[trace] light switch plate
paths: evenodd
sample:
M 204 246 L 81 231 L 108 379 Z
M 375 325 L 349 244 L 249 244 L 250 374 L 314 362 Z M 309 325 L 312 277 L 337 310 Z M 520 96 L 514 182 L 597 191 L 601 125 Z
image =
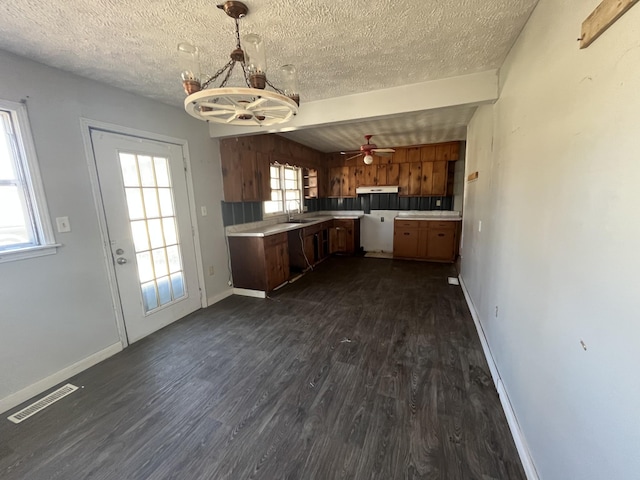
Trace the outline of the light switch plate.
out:
M 58 233 L 63 233 L 70 232 L 71 230 L 70 224 L 69 222 L 69 218 L 65 216 L 66 217 L 56 217 L 56 221 L 57 229 Z
M 201 216 L 205 217 L 208 214 L 206 206 L 201 206 Z

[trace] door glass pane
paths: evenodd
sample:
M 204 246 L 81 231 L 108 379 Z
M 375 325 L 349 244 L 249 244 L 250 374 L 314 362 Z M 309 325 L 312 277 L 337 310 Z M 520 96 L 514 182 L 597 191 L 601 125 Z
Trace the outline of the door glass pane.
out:
M 170 187 L 170 180 L 167 159 L 160 157 L 155 157 L 154 162 L 156 178 L 157 186 L 160 187 Z
M 160 210 L 163 217 L 172 216 L 173 214 L 173 205 L 171 192 L 171 188 L 159 188 L 158 193 L 160 206 Z
M 145 208 L 146 218 L 155 218 L 160 216 L 160 211 L 158 203 L 157 190 L 156 188 L 143 188 L 144 206 Z
M 134 243 L 135 251 L 138 252 L 149 250 L 149 241 L 146 224 L 146 221 L 142 220 L 140 221 L 134 221 L 130 222 L 132 233 Z
M 173 245 L 178 243 L 176 229 L 175 220 L 172 216 L 168 218 L 163 218 L 163 223 L 164 237 L 165 245 Z
M 140 282 L 147 282 L 152 280 L 155 278 L 151 254 L 148 250 L 137 254 L 136 256 L 139 276 Z
M 125 193 L 126 193 L 129 216 L 130 220 L 142 219 L 145 218 L 145 214 L 142 200 L 141 196 L 141 192 L 139 188 L 125 188 Z
M 123 177 L 124 187 L 135 187 L 140 186 L 136 159 L 135 155 L 124 153 L 120 153 L 120 160 Z
M 170 302 L 172 299 L 171 286 L 170 279 L 167 275 L 166 277 L 158 278 L 157 283 L 160 305 L 164 305 Z
M 148 186 L 152 187 L 156 186 L 155 176 L 154 171 L 154 165 L 151 157 L 141 155 L 137 156 L 138 160 L 138 164 L 140 173 L 141 182 L 142 186 Z
M 157 249 L 152 251 L 153 257 L 154 268 L 156 276 L 166 275 L 169 273 L 168 270 L 167 261 L 164 248 L 160 248 L 162 249 Z
M 147 313 L 186 296 L 180 246 L 177 233 L 173 196 L 170 179 L 169 163 L 167 158 L 146 156 L 129 153 L 120 153 L 120 162 L 129 216 L 132 237 L 135 248 L 143 310 Z M 134 188 L 141 186 L 145 188 Z
M 157 248 L 161 247 L 165 245 L 165 240 L 164 242 L 162 227 L 160 219 L 152 219 L 148 221 L 148 227 L 151 244 L 151 248 Z

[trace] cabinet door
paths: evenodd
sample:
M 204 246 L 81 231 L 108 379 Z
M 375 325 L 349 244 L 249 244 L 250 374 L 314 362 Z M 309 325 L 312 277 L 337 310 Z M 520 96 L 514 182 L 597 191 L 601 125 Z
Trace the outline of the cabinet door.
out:
M 394 163 L 387 165 L 387 185 L 395 186 L 399 186 L 400 166 L 401 165 Z
M 449 229 L 428 229 L 427 257 L 429 260 L 448 261 L 455 261 L 455 229 Z
M 329 187 L 329 197 L 341 197 L 342 179 L 342 167 L 332 167 L 329 171 L 330 180 Z
M 418 243 L 417 254 L 416 258 L 425 259 L 428 257 L 428 245 L 429 239 L 428 234 L 429 230 L 426 228 L 420 228 L 418 231 Z
M 311 265 L 313 265 L 319 260 L 315 257 L 315 253 L 314 242 L 316 237 L 315 234 L 304 236 L 303 245 L 303 249 L 305 257 L 305 262 L 307 262 Z
M 433 181 L 433 166 L 434 162 L 422 162 L 422 167 L 421 196 L 428 196 L 432 195 Z
M 242 175 L 242 201 L 247 202 L 255 202 L 261 200 L 258 190 L 258 183 L 256 180 L 256 152 L 252 151 L 243 151 L 240 155 L 240 159 Z
M 242 171 L 237 148 L 230 142 L 226 141 L 222 141 L 220 145 L 221 164 L 223 181 L 224 196 L 225 202 L 242 202 Z
M 414 162 L 409 164 L 410 166 L 409 186 L 408 191 L 409 196 L 421 196 L 421 184 L 422 166 L 422 162 Z
M 399 176 L 398 179 L 399 192 L 399 196 L 409 196 L 410 171 L 410 163 L 402 163 L 398 165 Z
M 444 161 L 433 162 L 432 187 L 432 195 L 442 196 L 446 195 L 447 186 L 447 182 L 448 162 Z
M 364 165 L 362 169 L 363 173 L 362 178 L 360 185 L 365 186 L 377 186 L 377 177 L 378 165 Z
M 356 167 L 343 167 L 343 175 L 344 181 L 342 187 L 342 197 L 356 197 Z
M 347 237 L 348 233 L 346 228 L 341 226 L 337 226 L 330 229 L 330 236 L 329 240 L 330 246 L 330 253 L 347 253 Z
M 418 229 L 414 228 L 401 228 L 396 227 L 394 231 L 394 257 L 416 258 L 418 254 Z
M 258 152 L 256 155 L 256 183 L 258 187 L 258 196 L 261 201 L 267 201 L 271 200 L 270 172 L 269 155 Z
M 270 291 L 287 281 L 289 274 L 289 260 L 287 243 L 279 243 L 279 244 L 268 246 L 265 250 L 266 267 L 267 277 L 267 290 Z
M 377 165 L 377 184 L 378 186 L 385 185 L 389 185 L 388 180 L 387 170 L 390 165 L 388 164 L 381 164 Z

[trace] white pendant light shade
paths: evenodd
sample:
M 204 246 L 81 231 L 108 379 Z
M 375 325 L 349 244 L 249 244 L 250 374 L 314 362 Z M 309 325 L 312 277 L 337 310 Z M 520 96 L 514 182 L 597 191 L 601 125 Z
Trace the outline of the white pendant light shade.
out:
M 365 164 L 370 165 L 373 163 L 373 159 L 372 155 L 368 154 L 364 156 L 364 160 L 363 158 Z

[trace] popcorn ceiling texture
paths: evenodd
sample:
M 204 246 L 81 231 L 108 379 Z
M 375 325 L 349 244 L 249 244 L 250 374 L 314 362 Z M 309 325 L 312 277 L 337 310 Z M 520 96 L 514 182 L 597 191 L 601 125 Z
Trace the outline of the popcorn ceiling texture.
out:
M 353 0 L 349 1 L 299 0 L 246 0 L 250 14 L 241 21 L 241 34 L 258 33 L 263 36 L 267 49 L 268 75 L 277 84 L 275 73 L 279 64 L 294 63 L 298 69 L 302 103 L 499 68 L 538 0 Z M 216 7 L 216 0 L 74 0 L 3 0 L 3 13 L 0 22 L 0 48 L 73 73 L 166 103 L 181 107 L 185 97 L 179 77 L 177 43 L 190 40 L 201 49 L 202 73 L 213 74 L 226 63 L 235 44 L 234 21 Z M 458 107 L 397 116 L 384 119 L 304 129 L 281 135 L 323 151 L 355 150 L 364 142 L 363 134 L 377 134 L 373 141 L 380 146 L 400 146 L 466 139 L 466 126 L 476 108 Z M 241 76 L 236 71 L 228 85 L 243 85 Z
M 381 148 L 446 142 L 466 139 L 467 126 L 477 107 L 453 107 L 445 109 L 399 115 L 382 119 L 344 124 L 336 126 L 323 126 L 286 133 L 278 134 L 321 151 L 328 152 L 358 150 L 361 144 L 366 143 L 365 134 L 371 134 L 375 136 L 370 141 Z
M 241 34 L 253 32 L 263 35 L 267 48 L 268 62 L 273 73 L 280 64 L 293 63 L 298 67 L 302 101 L 310 101 L 498 68 L 538 0 L 396 0 L 358 0 L 329 2 L 321 0 L 246 0 L 250 13 L 241 23 Z M 0 47 L 28 58 L 173 105 L 182 105 L 184 96 L 179 79 L 176 50 L 178 42 L 189 40 L 201 47 L 203 72 L 213 73 L 225 63 L 234 45 L 234 22 L 215 6 L 215 0 L 137 0 L 54 0 L 45 2 L 30 0 L 4 0 L 0 32 Z

